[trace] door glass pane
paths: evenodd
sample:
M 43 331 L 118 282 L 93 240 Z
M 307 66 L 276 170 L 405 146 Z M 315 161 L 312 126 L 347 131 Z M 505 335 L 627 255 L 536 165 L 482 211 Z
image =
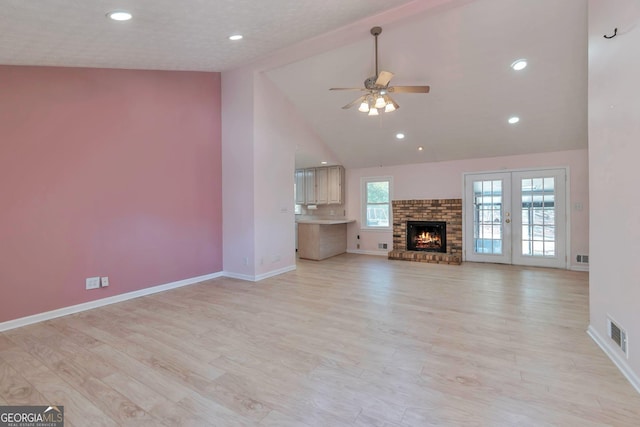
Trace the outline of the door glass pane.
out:
M 555 256 L 555 243 L 553 242 L 545 242 L 544 255 L 547 256 Z
M 535 178 L 531 180 L 531 181 L 533 185 L 533 190 L 540 191 L 541 191 L 544 189 L 543 182 L 543 178 Z
M 476 181 L 473 183 L 474 217 L 474 249 L 475 253 L 484 254 L 502 254 L 502 180 L 492 180 L 490 181 Z
M 521 179 L 522 242 L 522 255 L 537 257 L 555 257 L 556 236 L 555 229 L 555 177 L 543 177 L 545 178 Z
M 544 221 L 545 225 L 555 225 L 555 212 L 554 210 L 546 209 L 544 215 Z
M 530 208 L 530 210 L 532 214 L 532 223 L 536 225 L 542 225 L 544 222 L 544 213 L 542 209 L 540 208 Z

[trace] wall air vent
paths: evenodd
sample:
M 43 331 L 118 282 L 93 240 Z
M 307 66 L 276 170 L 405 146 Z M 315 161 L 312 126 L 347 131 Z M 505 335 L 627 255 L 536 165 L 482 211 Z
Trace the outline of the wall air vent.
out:
M 587 255 L 577 255 L 577 262 L 579 263 L 583 263 L 588 264 L 589 262 L 589 256 Z
M 625 354 L 627 354 L 628 347 L 627 338 L 627 334 L 619 325 L 615 323 L 612 319 L 608 318 L 608 330 L 610 338 L 620 347 Z

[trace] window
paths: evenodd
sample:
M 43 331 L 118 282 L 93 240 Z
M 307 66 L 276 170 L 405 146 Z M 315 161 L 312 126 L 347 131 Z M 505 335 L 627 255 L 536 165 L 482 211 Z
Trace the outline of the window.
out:
M 390 229 L 392 225 L 391 212 L 392 214 L 391 203 L 391 194 L 392 182 L 391 177 L 377 177 L 375 178 L 362 178 L 362 185 L 363 205 L 362 220 L 363 228 L 380 229 Z

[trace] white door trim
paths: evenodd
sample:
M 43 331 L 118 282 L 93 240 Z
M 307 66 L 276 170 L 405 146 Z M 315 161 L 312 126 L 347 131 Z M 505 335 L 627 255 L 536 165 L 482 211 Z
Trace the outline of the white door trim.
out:
M 544 167 L 534 167 L 494 170 L 467 172 L 462 172 L 462 214 L 463 218 L 462 225 L 463 238 L 462 257 L 463 261 L 467 261 L 467 250 L 466 237 L 468 232 L 472 232 L 472 230 L 468 230 L 466 218 L 467 213 L 466 192 L 466 179 L 467 175 L 474 175 L 498 173 L 508 173 L 532 171 L 539 171 L 563 169 L 565 172 L 565 213 L 566 217 L 565 222 L 566 227 L 565 234 L 565 259 L 564 268 L 569 269 L 571 265 L 571 203 L 571 175 L 569 166 L 548 166 Z

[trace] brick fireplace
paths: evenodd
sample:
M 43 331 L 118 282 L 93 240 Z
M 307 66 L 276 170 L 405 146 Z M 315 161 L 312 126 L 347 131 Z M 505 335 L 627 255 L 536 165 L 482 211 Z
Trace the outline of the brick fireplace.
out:
M 404 200 L 392 201 L 393 219 L 393 250 L 389 252 L 388 257 L 390 259 L 434 263 L 460 265 L 462 260 L 462 199 L 438 199 L 436 200 Z M 441 252 L 407 249 L 407 223 L 412 221 L 431 222 L 446 222 L 446 252 Z

